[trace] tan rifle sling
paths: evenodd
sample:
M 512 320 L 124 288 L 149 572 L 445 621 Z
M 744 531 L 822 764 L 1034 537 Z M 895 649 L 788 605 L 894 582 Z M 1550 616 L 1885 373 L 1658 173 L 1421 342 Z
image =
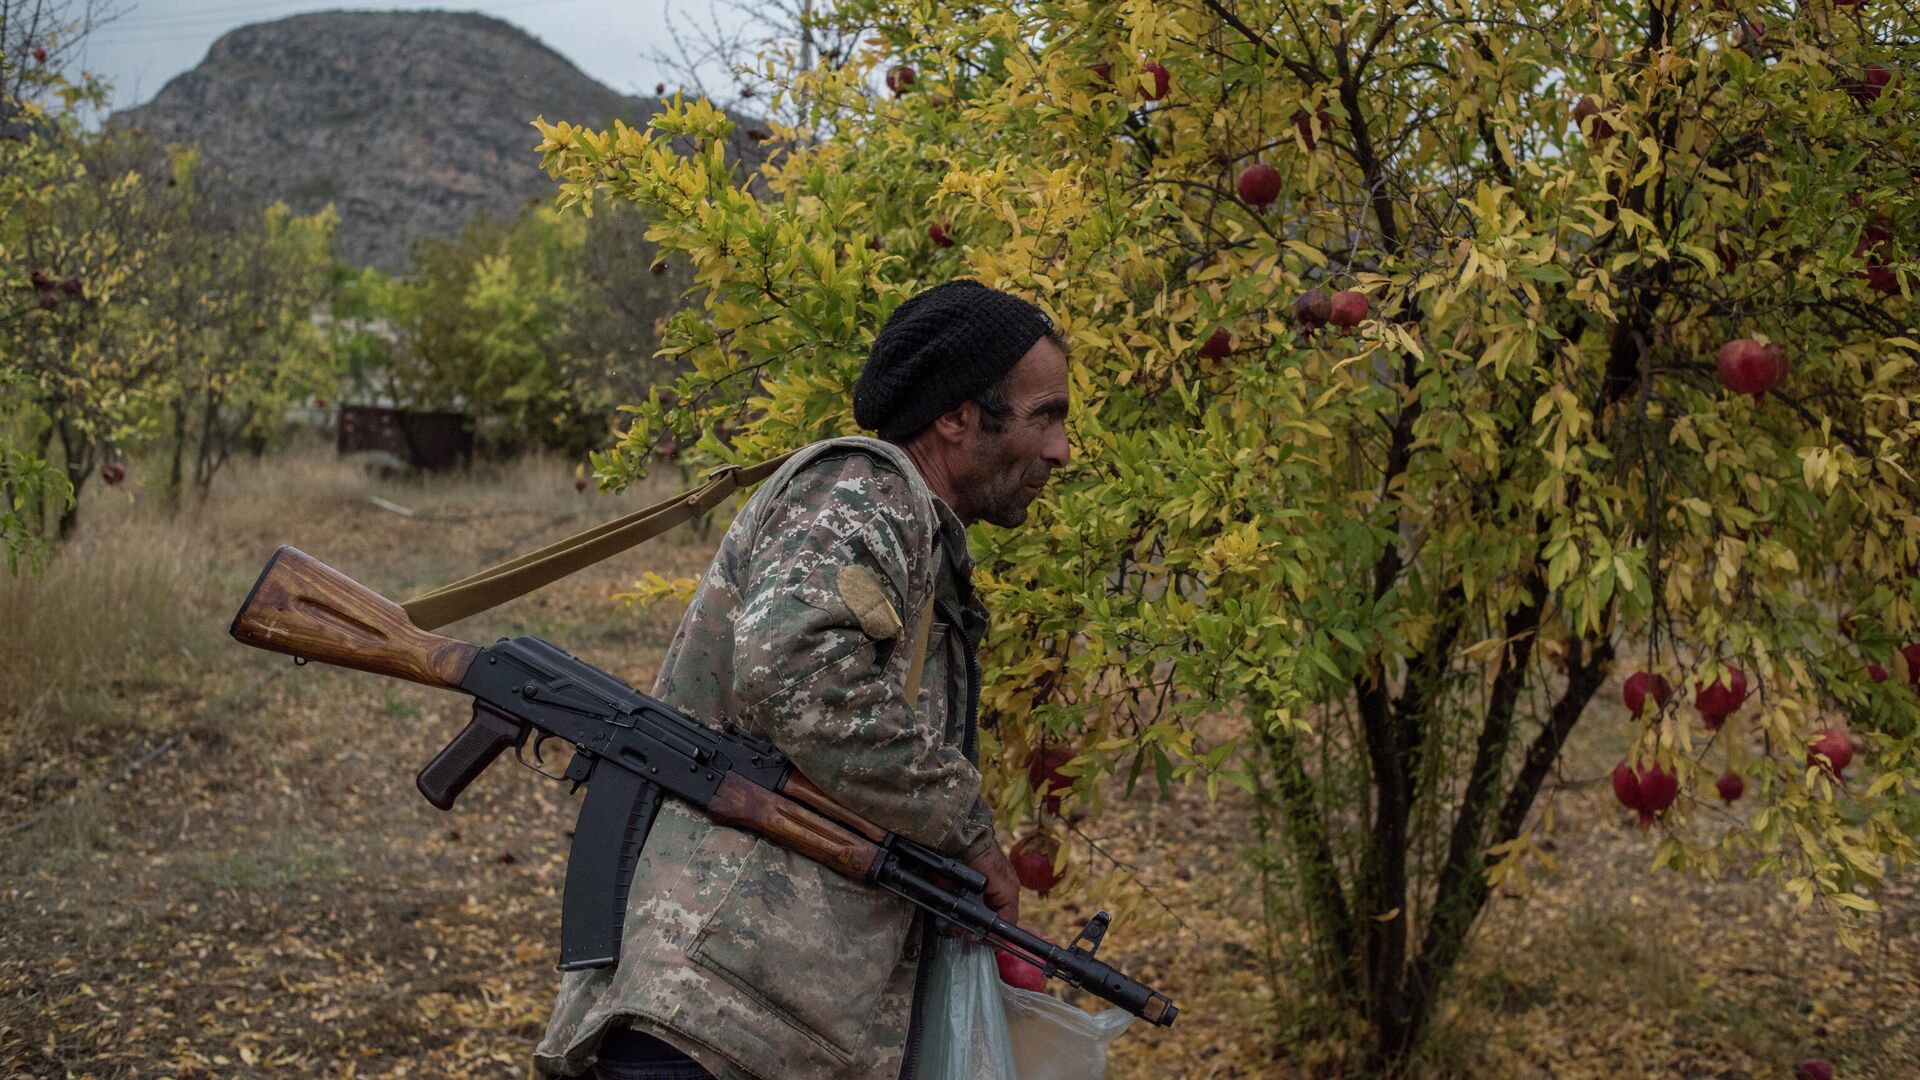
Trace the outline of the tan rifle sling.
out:
M 716 470 L 705 484 L 477 573 L 401 604 L 412 623 L 424 630 L 432 630 L 499 605 L 651 539 L 712 509 L 731 495 L 773 475 L 797 450 L 747 466 L 726 466 Z M 918 622 L 905 690 L 909 704 L 917 701 L 935 607 L 930 600 Z
M 477 573 L 401 604 L 412 623 L 424 630 L 432 630 L 496 606 L 626 550 L 711 510 L 731 495 L 771 476 L 794 452 L 746 466 L 726 466 L 716 470 L 705 484 Z

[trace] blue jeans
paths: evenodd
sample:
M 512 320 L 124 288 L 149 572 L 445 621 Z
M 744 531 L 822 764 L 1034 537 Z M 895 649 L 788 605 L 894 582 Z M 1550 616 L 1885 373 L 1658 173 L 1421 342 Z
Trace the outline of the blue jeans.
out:
M 649 1034 L 621 1026 L 611 1026 L 604 1034 L 598 1050 L 598 1061 L 591 1076 L 603 1080 L 713 1080 L 710 1073 L 669 1044 Z

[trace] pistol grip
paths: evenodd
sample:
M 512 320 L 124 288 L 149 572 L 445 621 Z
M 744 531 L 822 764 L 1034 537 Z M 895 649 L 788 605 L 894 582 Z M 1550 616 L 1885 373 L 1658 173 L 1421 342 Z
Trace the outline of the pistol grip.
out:
M 527 726 L 476 701 L 472 718 L 464 729 L 421 770 L 416 779 L 417 787 L 430 803 L 444 811 L 450 810 L 457 796 L 476 778 L 487 769 L 502 751 L 521 742 L 527 735 Z

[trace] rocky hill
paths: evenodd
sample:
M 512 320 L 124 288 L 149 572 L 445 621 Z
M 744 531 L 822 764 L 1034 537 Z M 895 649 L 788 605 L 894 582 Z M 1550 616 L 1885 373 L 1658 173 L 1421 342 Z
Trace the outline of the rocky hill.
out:
M 162 140 L 196 143 L 212 171 L 243 193 L 263 200 L 284 199 L 298 212 L 311 212 L 331 201 L 341 215 L 335 250 L 350 262 L 404 272 L 413 240 L 423 235 L 453 236 L 476 210 L 510 215 L 528 200 L 549 197 L 555 188 L 539 167 L 534 116 L 604 127 L 616 116 L 636 125 L 657 109 L 656 103 L 615 93 L 578 70 L 572 63 L 511 23 L 472 12 L 329 12 L 301 15 L 239 28 L 219 38 L 200 65 L 170 81 L 150 102 L 115 115 L 111 123 L 133 125 Z

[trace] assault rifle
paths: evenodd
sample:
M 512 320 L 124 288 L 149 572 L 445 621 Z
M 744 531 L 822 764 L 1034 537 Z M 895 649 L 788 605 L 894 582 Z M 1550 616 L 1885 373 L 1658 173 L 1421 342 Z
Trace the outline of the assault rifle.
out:
M 731 728 L 717 731 L 536 637 L 503 638 L 486 647 L 421 630 L 401 607 L 291 546 L 279 547 L 230 625 L 234 639 L 256 647 L 468 694 L 474 699 L 471 722 L 417 775 L 417 787 L 434 806 L 448 811 L 460 793 L 509 747 L 535 771 L 588 788 L 573 836 L 563 900 L 560 969 L 611 967 L 618 957 L 631 877 L 663 796 L 677 797 L 721 824 L 748 831 L 846 876 L 890 891 L 975 938 L 1015 955 L 1156 1025 L 1171 1026 L 1178 1011 L 1168 998 L 1095 958 L 1111 916 L 1099 911 L 1066 949 L 997 917 L 983 900 L 985 878 L 966 864 L 869 823 L 806 779 L 772 744 Z M 574 748 L 570 763 L 558 777 L 539 769 L 541 745 L 554 738 Z M 534 764 L 521 754 L 531 736 Z

